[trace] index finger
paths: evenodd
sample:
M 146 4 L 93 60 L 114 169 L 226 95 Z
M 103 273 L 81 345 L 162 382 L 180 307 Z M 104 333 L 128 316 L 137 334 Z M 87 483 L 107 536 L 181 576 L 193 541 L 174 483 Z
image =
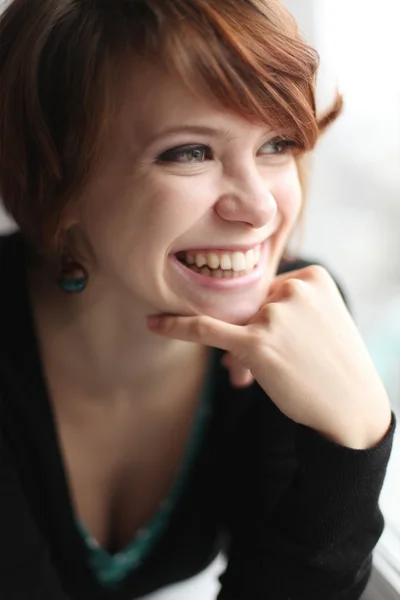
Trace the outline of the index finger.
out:
M 191 317 L 168 315 L 148 316 L 147 321 L 149 329 L 158 334 L 168 337 L 215 347 L 234 353 L 238 353 L 248 342 L 248 334 L 245 326 L 233 325 L 217 319 L 205 315 Z

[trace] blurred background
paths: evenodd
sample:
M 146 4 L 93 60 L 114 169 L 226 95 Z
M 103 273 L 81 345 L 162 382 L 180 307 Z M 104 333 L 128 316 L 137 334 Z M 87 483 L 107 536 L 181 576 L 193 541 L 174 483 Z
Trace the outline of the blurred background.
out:
M 296 17 L 305 36 L 319 51 L 322 60 L 317 92 L 321 111 L 328 106 L 338 86 L 345 98 L 345 113 L 323 138 L 313 158 L 312 174 L 301 253 L 306 257 L 324 264 L 341 283 L 347 295 L 353 315 L 387 387 L 394 408 L 400 418 L 400 73 L 399 65 L 400 51 L 400 0 L 307 0 L 285 0 L 284 2 Z M 387 526 L 375 554 L 376 572 L 364 600 L 400 600 L 400 425 L 381 501 Z M 152 600 L 206 600 L 215 598 L 217 587 L 216 579 L 223 563 L 219 561 L 195 581 L 152 596 Z M 0 210 L 0 229 L 8 228 L 10 224 Z
M 321 68 L 318 86 L 318 99 L 321 110 L 328 105 L 337 86 L 345 97 L 345 113 L 324 137 L 315 153 L 302 248 L 302 253 L 324 263 L 338 279 L 346 291 L 352 312 L 387 388 L 393 407 L 400 417 L 400 73 L 399 69 L 400 41 L 398 26 L 400 19 L 400 0 L 382 0 L 378 3 L 372 0 L 285 0 L 285 4 L 296 17 L 303 32 L 321 54 Z M 381 501 L 386 523 L 386 528 L 375 554 L 376 575 L 369 591 L 368 600 L 400 599 L 400 434 L 398 430 Z

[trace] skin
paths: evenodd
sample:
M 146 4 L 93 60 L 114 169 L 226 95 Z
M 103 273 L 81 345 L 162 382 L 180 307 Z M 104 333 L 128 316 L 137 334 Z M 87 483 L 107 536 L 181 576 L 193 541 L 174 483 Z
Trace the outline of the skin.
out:
M 182 82 L 149 64 L 126 77 L 119 93 L 120 102 L 100 166 L 77 203 L 70 210 L 64 223 L 81 254 L 88 256 L 89 285 L 83 293 L 71 296 L 58 291 L 53 274 L 45 263 L 31 273 L 31 294 L 43 365 L 53 407 L 76 514 L 103 547 L 117 552 L 151 517 L 170 488 L 185 449 L 205 374 L 210 345 L 228 350 L 226 361 L 233 383 L 246 386 L 255 378 L 281 410 L 294 420 L 306 424 L 339 443 L 360 449 L 372 445 L 384 435 L 391 418 L 386 394 L 335 285 L 327 273 L 316 268 L 276 278 L 278 265 L 298 218 L 302 202 L 300 185 L 294 157 L 272 141 L 279 134 L 262 124 L 254 125 L 207 99 L 194 96 Z M 271 239 L 268 260 L 257 284 L 230 292 L 195 286 L 173 267 L 171 253 L 209 246 L 256 245 L 267 237 Z M 212 157 L 201 161 L 198 152 L 188 160 L 187 153 L 165 161 L 165 151 L 187 144 L 212 145 Z M 164 135 L 166 129 L 183 125 L 190 127 L 192 132 Z M 156 327 L 148 315 L 170 315 Z M 193 131 L 199 125 L 213 129 L 212 134 Z
M 295 159 L 285 148 L 271 143 L 279 133 L 264 124 L 254 125 L 211 101 L 192 94 L 181 81 L 152 65 L 146 65 L 141 69 L 135 68 L 120 91 L 120 102 L 101 163 L 81 198 L 69 213 L 64 225 L 73 235 L 79 250 L 91 258 L 88 267 L 90 282 L 86 292 L 72 298 L 57 292 L 51 279 L 41 283 L 41 304 L 49 358 L 54 370 L 99 394 L 113 396 L 115 390 L 146 389 L 149 381 L 162 383 L 168 373 L 175 372 L 198 358 L 201 345 L 154 336 L 147 328 L 146 317 L 150 314 L 208 315 L 230 323 L 244 324 L 260 309 L 276 272 L 282 254 L 298 218 L 302 199 Z M 194 286 L 172 267 L 170 255 L 180 250 L 217 245 L 225 249 L 240 244 L 252 246 L 270 237 L 270 253 L 263 275 L 257 284 L 242 290 L 221 292 Z M 160 156 L 170 149 L 188 144 L 213 146 L 212 159 L 196 160 L 188 153 L 161 161 Z M 165 134 L 166 130 L 183 125 L 192 129 L 184 133 Z M 192 128 L 206 126 L 212 133 L 198 133 Z
M 248 370 L 283 413 L 296 422 L 309 427 L 338 444 L 359 450 L 373 447 L 383 438 L 390 425 L 391 413 L 388 397 L 363 341 L 346 307 L 335 283 L 327 271 L 319 266 L 312 266 L 276 277 L 270 288 L 263 307 L 246 326 L 236 326 L 208 317 L 153 317 L 148 320 L 150 328 L 159 334 L 203 343 L 222 348 L 229 352 L 231 365 L 238 364 Z
M 128 71 L 118 92 L 119 102 L 99 168 L 62 223 L 81 255 L 87 257 L 89 284 L 83 293 L 71 296 L 58 290 L 54 274 L 47 264 L 39 265 L 31 274 L 31 296 L 42 360 L 75 513 L 103 548 L 116 551 L 124 547 L 156 511 L 172 485 L 187 444 L 209 360 L 210 348 L 202 343 L 155 335 L 146 324 L 150 314 L 207 315 L 231 324 L 243 325 L 256 314 L 263 304 L 300 211 L 302 199 L 295 159 L 281 144 L 271 143 L 279 133 L 264 124 L 255 125 L 228 111 L 210 99 L 194 96 L 181 81 L 149 64 Z M 268 259 L 258 283 L 250 287 L 230 292 L 195 286 L 176 269 L 170 256 L 178 251 L 217 245 L 224 250 L 236 245 L 254 246 L 268 237 L 271 241 Z M 165 151 L 187 144 L 211 145 L 214 153 L 176 153 L 165 161 Z M 239 362 L 231 366 L 231 380 L 246 386 L 253 377 Z M 165 130 L 185 124 L 191 131 L 164 135 Z M 206 126 L 212 130 L 206 134 L 192 128 Z

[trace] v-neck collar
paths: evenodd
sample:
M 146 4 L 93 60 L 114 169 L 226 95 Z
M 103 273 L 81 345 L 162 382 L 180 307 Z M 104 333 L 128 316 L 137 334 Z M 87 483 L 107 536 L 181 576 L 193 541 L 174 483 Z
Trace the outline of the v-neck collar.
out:
M 55 418 L 40 358 L 40 349 L 35 328 L 33 312 L 27 279 L 27 267 L 29 259 L 29 247 L 19 232 L 6 239 L 8 260 L 1 265 L 2 275 L 13 290 L 2 301 L 10 317 L 4 321 L 8 327 L 9 355 L 10 364 L 18 365 L 25 389 L 27 380 L 35 394 L 31 401 L 26 398 L 21 412 L 29 421 L 29 425 L 33 430 L 33 443 L 39 462 L 43 467 L 43 478 L 39 485 L 44 490 L 43 499 L 46 503 L 47 516 L 42 525 L 58 530 L 56 537 L 68 550 L 68 559 L 71 569 L 88 590 L 96 590 L 96 598 L 114 598 L 125 598 L 126 590 L 133 587 L 136 578 L 141 576 L 141 566 L 126 577 L 118 590 L 111 590 L 104 587 L 89 566 L 88 548 L 76 524 L 76 518 Z M 173 527 L 174 519 L 178 518 L 179 508 L 184 499 L 184 493 L 172 511 L 171 520 L 167 530 Z M 65 560 L 67 553 L 60 548 L 51 548 L 55 561 Z M 214 349 L 213 361 L 216 366 L 222 355 L 222 350 Z M 35 439 L 35 432 L 40 433 Z M 24 345 L 21 349 L 21 339 Z M 153 551 L 157 550 L 157 543 Z

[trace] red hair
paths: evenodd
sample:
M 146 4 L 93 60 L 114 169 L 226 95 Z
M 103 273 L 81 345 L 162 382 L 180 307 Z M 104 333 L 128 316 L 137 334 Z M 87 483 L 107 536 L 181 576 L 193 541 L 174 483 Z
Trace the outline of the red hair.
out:
M 42 248 L 55 247 L 65 210 L 82 191 L 97 165 L 111 119 L 116 85 L 129 57 L 153 59 L 180 76 L 197 93 L 211 95 L 225 107 L 252 121 L 265 122 L 279 133 L 286 134 L 296 142 L 300 179 L 305 187 L 304 156 L 313 149 L 320 135 L 341 113 L 342 99 L 338 94 L 331 109 L 321 118 L 317 117 L 315 95 L 316 74 L 319 62 L 317 53 L 301 38 L 293 16 L 276 0 L 53 0 L 13 0 L 0 17 L 0 188 L 5 208 L 23 232 Z

